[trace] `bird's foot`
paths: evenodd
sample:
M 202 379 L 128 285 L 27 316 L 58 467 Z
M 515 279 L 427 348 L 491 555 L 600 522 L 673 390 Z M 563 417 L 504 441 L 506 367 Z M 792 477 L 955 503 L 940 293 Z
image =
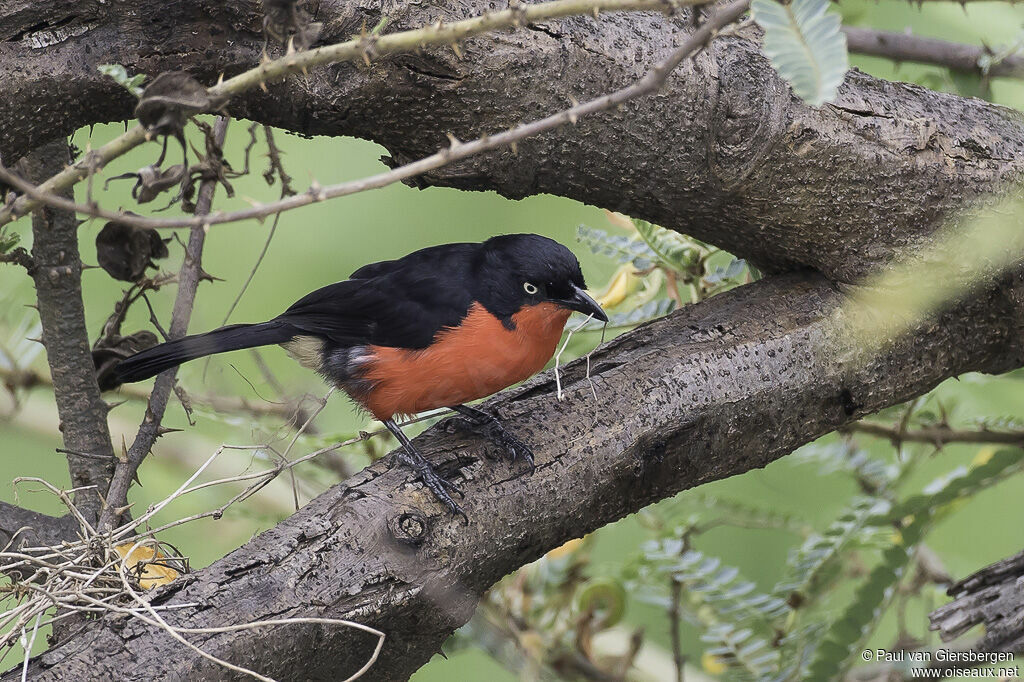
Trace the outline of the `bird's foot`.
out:
M 424 484 L 440 502 L 446 506 L 451 514 L 461 516 L 468 524 L 468 518 L 461 506 L 453 498 L 451 493 L 455 494 L 461 499 L 465 498 L 463 490 L 454 483 L 439 475 L 433 467 L 428 464 L 426 468 L 418 471 Z
M 428 461 L 415 451 L 415 457 L 411 457 L 404 450 L 400 452 L 399 459 L 407 466 L 417 473 L 426 488 L 454 515 L 462 516 L 468 524 L 468 518 L 461 506 L 453 499 L 452 492 L 461 499 L 465 498 L 463 490 L 457 485 L 441 476 Z
M 494 444 L 502 448 L 512 462 L 522 459 L 528 463 L 531 472 L 535 469 L 534 456 L 531 448 L 526 443 L 510 432 L 506 430 L 497 418 L 479 410 L 461 405 L 453 408 L 464 416 L 460 418 L 454 418 L 449 422 L 457 428 L 475 433 L 484 437 Z
M 466 497 L 460 487 L 440 475 L 430 463 L 409 440 L 393 420 L 387 420 L 383 423 L 396 437 L 402 446 L 397 452 L 397 457 L 400 462 L 417 473 L 424 484 L 440 502 L 444 504 L 453 515 L 461 516 L 468 525 L 468 517 L 459 504 L 452 498 L 451 493 L 458 495 L 462 500 Z

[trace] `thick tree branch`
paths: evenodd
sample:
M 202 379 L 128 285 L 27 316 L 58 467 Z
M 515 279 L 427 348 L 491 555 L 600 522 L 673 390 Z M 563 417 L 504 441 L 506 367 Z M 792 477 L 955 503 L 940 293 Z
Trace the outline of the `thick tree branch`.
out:
M 160 218 L 134 215 L 75 203 L 37 187 L 24 183 L 0 166 L 0 181 L 7 181 L 35 202 L 139 227 L 160 228 L 200 227 L 254 219 L 262 220 L 269 216 L 315 203 L 380 188 L 419 176 L 429 171 L 439 169 L 453 162 L 505 147 L 515 148 L 518 142 L 564 125 L 573 124 L 581 117 L 603 111 L 655 92 L 663 86 L 668 76 L 684 59 L 689 58 L 702 49 L 714 38 L 719 30 L 740 18 L 749 8 L 750 0 L 737 0 L 715 12 L 687 40 L 664 59 L 656 64 L 636 83 L 537 120 L 494 134 L 487 134 L 473 141 L 463 142 L 452 138 L 450 145 L 431 155 L 375 175 L 326 187 L 314 186 L 304 193 L 283 197 L 278 201 L 232 212 L 177 218 Z
M 992 51 L 984 47 L 957 43 L 903 33 L 856 27 L 844 27 L 843 31 L 847 37 L 848 48 L 851 52 L 881 57 L 899 62 L 907 61 L 939 65 L 957 71 L 978 75 L 1019 78 L 1024 77 L 1024 58 L 1017 54 L 1010 55 L 996 62 L 987 71 L 981 67 L 983 58 L 992 56 Z
M 75 539 L 79 524 L 70 514 L 60 517 L 55 517 L 26 509 L 0 500 L 0 548 L 7 547 L 17 548 L 25 546 L 59 546 L 62 541 Z
M 1024 592 L 1021 588 L 1021 581 L 1024 577 L 1024 551 L 1014 556 L 997 562 L 954 584 L 947 592 L 955 599 L 930 614 L 931 624 L 930 629 L 939 631 L 943 641 L 952 640 L 979 624 L 985 624 L 985 634 L 975 646 L 977 651 L 1004 651 L 1019 652 L 1024 651 Z
M 86 453 L 91 456 L 68 455 L 72 487 L 94 486 L 75 494 L 75 504 L 90 522 L 96 521 L 113 468 L 114 454 L 107 422 L 108 405 L 100 398 L 85 320 L 81 284 L 82 266 L 78 248 L 77 219 L 74 214 L 54 209 L 42 209 L 33 215 L 33 274 L 42 329 L 42 342 L 46 348 L 65 450 L 72 452 Z M 68 146 L 62 138 L 41 147 L 25 158 L 24 164 L 30 178 L 37 180 L 53 174 L 68 162 Z
M 932 323 L 923 324 L 881 356 L 866 355 L 853 346 L 849 318 L 837 313 L 845 298 L 819 275 L 793 275 L 767 279 L 692 306 L 628 334 L 597 350 L 591 360 L 596 402 L 580 361 L 563 370 L 567 400 L 554 400 L 554 380 L 546 374 L 486 405 L 535 446 L 538 466 L 532 477 L 497 457 L 485 446 L 436 428 L 416 440 L 424 452 L 467 491 L 468 527 L 449 517 L 391 456 L 374 464 L 236 552 L 154 596 L 162 603 L 199 603 L 203 607 L 170 611 L 169 620 L 182 628 L 242 623 L 270 616 L 317 616 L 349 618 L 383 630 L 389 638 L 369 680 L 402 680 L 434 654 L 450 631 L 468 618 L 479 595 L 498 578 L 549 549 L 677 491 L 759 467 L 859 416 L 919 395 L 947 377 L 971 370 L 1000 371 L 1022 364 L 1017 331 L 1017 285 L 979 295 Z M 282 627 L 264 631 L 194 636 L 193 641 L 216 655 L 280 679 L 336 679 L 357 668 L 371 649 L 370 638 L 330 627 Z M 162 633 L 131 623 L 103 625 L 51 650 L 33 663 L 33 680 L 142 671 L 155 678 L 216 677 L 217 670 L 193 656 L 182 656 Z
M 847 282 L 890 259 L 895 251 L 923 243 L 946 219 L 1018 178 L 1024 156 L 1024 124 L 1018 114 L 983 102 L 882 81 L 851 71 L 836 104 L 814 109 L 797 102 L 761 54 L 755 28 L 725 39 L 671 76 L 660 95 L 520 143 L 518 153 L 496 151 L 429 173 L 421 182 L 499 192 L 511 198 L 546 192 L 574 198 L 678 228 L 773 269 L 808 265 Z M 397 164 L 426 156 L 447 145 L 447 132 L 465 140 L 518 124 L 522 119 L 564 110 L 572 100 L 585 101 L 637 81 L 647 67 L 682 43 L 691 30 L 685 18 L 648 14 L 564 19 L 507 35 L 472 37 L 457 53 L 447 48 L 382 59 L 372 65 L 336 64 L 237 98 L 229 106 L 236 114 L 309 134 L 354 135 L 382 142 Z M 95 121 L 130 117 L 129 107 L 108 97 L 110 84 L 94 70 L 97 63 L 116 62 L 147 73 L 186 68 L 207 82 L 257 63 L 263 43 L 256 0 L 201 4 L 199 13 L 162 0 L 149 0 L 133 8 L 132 17 L 158 17 L 161 49 L 154 49 L 149 31 L 113 5 L 93 17 L 59 3 L 47 10 L 86 32 L 39 49 L 17 41 L 0 43 L 0 57 L 47 106 L 37 121 L 22 115 L 26 91 L 0 92 L 0 143 L 5 160 L 18 155 L 25 142 Z M 360 4 L 326 0 L 319 5 L 325 41 L 341 40 L 381 21 L 384 8 L 374 0 Z M 390 15 L 389 31 L 463 19 L 490 8 L 481 0 L 460 0 L 443 5 L 406 5 Z M 0 17 L 26 20 L 0 1 Z
M 368 34 L 364 30 L 358 38 L 296 53 L 290 50 L 286 56 L 260 64 L 209 88 L 211 101 L 218 101 L 260 87 L 265 88 L 268 82 L 305 72 L 310 68 L 362 58 L 368 67 L 375 58 L 414 51 L 427 46 L 448 45 L 458 54 L 458 42 L 474 36 L 504 28 L 517 28 L 531 22 L 606 11 L 650 10 L 671 12 L 686 4 L 703 4 L 706 0 L 570 0 L 551 0 L 544 2 L 515 6 L 503 11 L 491 11 L 447 24 L 441 21 L 416 29 L 386 35 Z M 85 178 L 92 168 L 101 167 L 144 141 L 143 130 L 137 126 L 98 150 L 80 164 L 66 169 L 46 182 L 42 196 L 63 191 Z M 16 199 L 11 207 L 0 208 L 0 226 L 40 205 L 38 196 L 31 195 Z

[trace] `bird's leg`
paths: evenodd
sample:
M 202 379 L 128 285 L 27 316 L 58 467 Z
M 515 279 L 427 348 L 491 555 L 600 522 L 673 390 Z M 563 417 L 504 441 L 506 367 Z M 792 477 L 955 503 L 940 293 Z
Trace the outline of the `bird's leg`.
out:
M 532 449 L 526 444 L 514 435 L 507 431 L 496 417 L 475 408 L 464 405 L 456 405 L 451 408 L 464 417 L 456 421 L 481 434 L 493 443 L 503 448 L 513 462 L 521 458 L 528 463 L 532 471 L 535 467 Z
M 423 481 L 425 486 L 433 493 L 438 500 L 445 504 L 452 513 L 460 515 L 468 521 L 465 513 L 449 494 L 449 489 L 460 496 L 464 496 L 459 487 L 439 475 L 432 466 L 405 435 L 394 420 L 389 419 L 382 421 L 388 430 L 394 435 L 402 446 L 397 455 L 399 461 L 417 473 Z

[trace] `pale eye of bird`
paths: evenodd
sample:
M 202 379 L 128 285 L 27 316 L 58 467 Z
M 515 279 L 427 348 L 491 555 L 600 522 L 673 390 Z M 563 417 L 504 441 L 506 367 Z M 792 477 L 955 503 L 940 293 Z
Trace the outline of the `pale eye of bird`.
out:
M 538 291 L 538 287 L 530 282 L 524 282 L 523 287 L 525 292 L 529 295 L 535 295 Z

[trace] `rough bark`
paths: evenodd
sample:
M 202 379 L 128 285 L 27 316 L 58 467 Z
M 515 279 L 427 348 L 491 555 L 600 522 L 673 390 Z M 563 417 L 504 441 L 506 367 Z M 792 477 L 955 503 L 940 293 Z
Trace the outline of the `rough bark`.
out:
M 102 399 L 96 379 L 85 320 L 81 286 L 82 265 L 78 247 L 78 217 L 68 212 L 46 208 L 33 214 L 33 275 L 42 330 L 42 342 L 46 348 L 60 423 L 60 428 L 68 459 L 72 487 L 95 486 L 74 495 L 75 504 L 90 522 L 96 522 L 113 468 L 114 454 L 107 422 L 108 407 Z M 67 144 L 62 138 L 44 145 L 24 158 L 24 166 L 28 176 L 37 182 L 62 169 L 69 160 Z
M 1017 299 L 1002 292 L 985 294 L 917 330 L 882 356 L 867 356 L 853 345 L 848 317 L 837 312 L 844 296 L 818 274 L 777 276 L 714 298 L 643 327 L 599 349 L 591 359 L 596 402 L 579 361 L 564 371 L 567 400 L 556 401 L 550 373 L 487 404 L 536 448 L 537 471 L 524 477 L 520 467 L 489 459 L 484 447 L 435 427 L 416 442 L 438 466 L 465 487 L 469 526 L 446 515 L 392 458 L 381 461 L 319 497 L 296 514 L 222 560 L 155 595 L 159 603 L 201 603 L 200 607 L 169 612 L 169 622 L 186 627 L 214 626 L 271 617 L 319 616 L 350 618 L 383 629 L 388 637 L 381 658 L 366 679 L 402 680 L 433 655 L 450 632 L 469 617 L 479 595 L 503 575 L 571 537 L 577 537 L 677 491 L 762 466 L 846 422 L 927 391 L 944 378 L 970 370 L 1001 371 L 1020 364 L 1016 321 Z M 225 673 L 201 658 L 180 655 L 179 646 L 154 629 L 123 621 L 100 623 L 35 660 L 31 679 L 109 678 L 218 679 Z M 338 679 L 355 670 L 371 651 L 371 637 L 342 628 L 298 625 L 190 638 L 212 653 L 282 680 Z
M 1020 366 L 1021 285 L 979 296 L 914 332 L 882 357 L 867 357 L 851 345 L 836 289 L 820 275 L 791 274 L 760 282 L 677 313 L 603 347 L 593 358 L 596 404 L 579 363 L 566 371 L 570 400 L 557 402 L 547 376 L 490 403 L 536 446 L 539 466 L 533 477 L 516 477 L 517 468 L 488 460 L 481 447 L 434 429 L 417 443 L 450 474 L 466 478 L 468 528 L 448 518 L 391 458 L 369 468 L 214 565 L 157 593 L 156 600 L 203 604 L 168 617 L 182 627 L 216 626 L 275 616 L 349 617 L 386 630 L 389 640 L 371 679 L 400 680 L 426 661 L 495 579 L 554 546 L 682 489 L 758 467 L 855 418 L 921 394 L 947 377 L 971 370 L 997 372 Z M 520 197 L 547 191 L 657 221 L 713 242 L 774 271 L 809 265 L 836 281 L 849 281 L 928 237 L 949 215 L 1018 179 L 1024 157 L 1024 120 L 1004 108 L 850 72 L 837 104 L 813 110 L 794 99 L 757 50 L 756 36 L 750 30 L 724 39 L 673 76 L 664 92 L 528 142 L 433 173 L 423 181 Z M 682 16 L 628 15 L 570 20 L 469 41 L 460 60 L 451 49 L 398 57 L 366 67 L 340 64 L 239 98 L 228 106 L 233 113 L 307 134 L 358 135 L 384 144 L 398 161 L 435 151 L 451 132 L 466 140 L 633 82 L 689 30 Z M 119 63 L 136 73 L 186 69 L 209 82 L 257 63 L 262 42 L 257 0 L 100 2 L 0 0 L 0 153 L 7 164 L 41 142 L 86 124 L 129 118 L 132 100 L 96 72 L 98 63 Z M 36 678 L 214 679 L 223 673 L 144 625 L 99 622 L 32 663 Z M 367 636 L 327 626 L 289 626 L 229 634 L 188 636 L 214 654 L 283 679 L 334 679 L 359 666 L 370 650 Z M 325 40 L 342 40 L 388 15 L 391 30 L 487 10 L 484 0 L 454 0 L 437 4 L 326 0 L 317 6 Z
M 676 71 L 664 92 L 519 145 L 518 153 L 496 152 L 431 174 L 423 181 L 520 197 L 543 192 L 565 196 L 646 218 L 705 239 L 772 270 L 807 265 L 848 282 L 891 257 L 895 250 L 921 243 L 950 215 L 1019 177 L 1024 148 L 1024 122 L 1018 114 L 984 102 L 883 81 L 852 70 L 836 104 L 814 109 L 798 102 L 760 54 L 753 28 L 719 40 L 710 51 Z M 381 142 L 398 161 L 435 151 L 451 132 L 463 140 L 563 108 L 574 98 L 582 100 L 635 80 L 689 30 L 682 15 L 627 14 L 572 19 L 467 42 L 460 60 L 450 48 L 397 57 L 370 66 L 341 64 L 239 98 L 228 107 L 236 114 L 312 135 L 356 135 Z M 135 73 L 187 69 L 209 82 L 257 63 L 262 43 L 257 0 L 181 3 L 153 0 L 137 3 L 53 2 L 41 14 L 21 0 L 0 2 L 0 62 L 15 85 L 0 92 L 0 151 L 7 160 L 54 133 L 68 133 L 86 123 L 129 118 L 131 102 L 95 70 L 98 64 L 116 61 Z M 318 3 L 317 19 L 325 23 L 322 41 L 344 40 L 387 15 L 390 30 L 480 13 L 491 6 L 482 0 L 451 0 L 443 5 L 329 0 Z
M 985 634 L 975 646 L 977 651 L 1001 651 L 1020 652 L 1024 650 L 1024 553 L 1021 553 L 990 565 L 950 587 L 947 593 L 955 599 L 931 614 L 931 629 L 939 631 L 944 642 L 948 641 L 966 632 L 978 624 L 985 624 Z
M 72 516 L 54 517 L 25 509 L 21 507 L 0 501 L 0 547 L 16 548 L 59 545 L 62 541 L 74 538 L 78 529 L 78 523 Z

